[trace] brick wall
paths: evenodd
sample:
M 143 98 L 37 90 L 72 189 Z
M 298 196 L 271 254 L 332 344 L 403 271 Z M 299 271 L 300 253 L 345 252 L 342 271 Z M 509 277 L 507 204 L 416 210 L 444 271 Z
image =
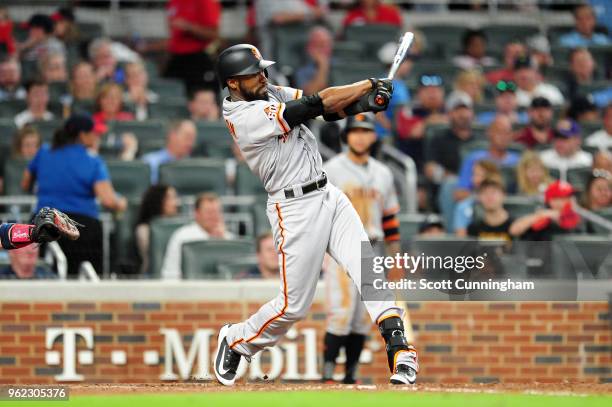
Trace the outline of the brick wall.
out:
M 612 346 L 609 305 L 604 302 L 560 302 L 490 303 L 431 302 L 408 304 L 420 354 L 421 368 L 420 380 L 436 382 L 515 382 L 576 380 L 594 382 L 612 382 Z M 51 327 L 90 327 L 93 331 L 93 364 L 77 364 L 76 369 L 89 382 L 158 382 L 164 369 L 165 338 L 159 328 L 175 328 L 181 333 L 186 354 L 196 329 L 209 328 L 215 330 L 210 339 L 210 353 L 216 343 L 216 331 L 222 323 L 241 320 L 259 307 L 260 302 L 235 302 L 5 302 L 0 304 L 0 383 L 52 383 L 63 368 L 62 364 L 48 366 L 45 355 L 48 350 L 63 351 L 62 340 L 57 340 L 49 350 L 45 346 L 45 331 Z M 377 332 L 373 329 L 367 347 L 372 350 L 373 359 L 361 367 L 361 375 L 365 382 L 386 382 L 388 378 L 385 355 Z M 297 325 L 298 333 L 309 328 L 316 329 L 317 355 L 321 353 L 325 319 L 322 303 L 315 303 L 308 318 Z M 299 334 L 295 341 L 298 351 L 298 370 L 303 371 L 305 347 L 303 337 Z M 146 365 L 143 361 L 143 352 L 154 350 L 160 355 L 159 365 Z M 117 366 L 111 362 L 111 351 L 125 351 L 126 364 Z M 77 350 L 86 348 L 81 338 L 77 343 Z M 262 365 L 264 372 L 269 358 L 263 356 Z

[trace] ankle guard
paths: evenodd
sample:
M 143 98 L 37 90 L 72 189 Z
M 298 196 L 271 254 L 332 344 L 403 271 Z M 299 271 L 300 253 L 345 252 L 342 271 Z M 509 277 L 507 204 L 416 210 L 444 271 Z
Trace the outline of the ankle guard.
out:
M 394 372 L 394 359 L 396 352 L 404 350 L 410 350 L 404 334 L 404 330 L 403 321 L 398 317 L 391 317 L 383 320 L 379 325 L 379 330 L 385 341 L 389 367 L 390 371 Z

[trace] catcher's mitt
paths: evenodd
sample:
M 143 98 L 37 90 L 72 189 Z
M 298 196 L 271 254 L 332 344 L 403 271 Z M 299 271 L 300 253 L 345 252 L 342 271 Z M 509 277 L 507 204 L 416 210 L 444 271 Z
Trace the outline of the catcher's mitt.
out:
M 32 221 L 33 227 L 31 234 L 31 241 L 39 243 L 43 243 L 57 240 L 61 237 L 65 237 L 71 240 L 79 239 L 80 233 L 77 226 L 83 227 L 84 226 L 76 222 L 62 212 L 56 209 L 47 207 L 43 207 L 34 217 Z

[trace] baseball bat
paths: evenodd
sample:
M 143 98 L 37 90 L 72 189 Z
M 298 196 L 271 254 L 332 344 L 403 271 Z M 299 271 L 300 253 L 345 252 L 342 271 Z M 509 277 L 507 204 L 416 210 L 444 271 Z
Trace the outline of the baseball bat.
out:
M 410 47 L 414 39 L 414 34 L 411 32 L 405 32 L 403 36 L 401 37 L 398 48 L 394 57 L 394 59 L 387 76 L 387 79 L 393 79 L 399 67 L 404 60 L 408 50 Z

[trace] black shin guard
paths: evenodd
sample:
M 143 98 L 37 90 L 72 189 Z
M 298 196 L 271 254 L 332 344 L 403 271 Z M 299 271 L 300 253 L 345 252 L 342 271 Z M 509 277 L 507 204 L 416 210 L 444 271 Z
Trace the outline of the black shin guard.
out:
M 326 332 L 324 339 L 324 357 L 323 380 L 330 380 L 332 379 L 336 364 L 336 360 L 339 354 L 340 348 L 345 345 L 346 340 L 347 336 L 340 336 L 332 334 L 333 333 Z
M 356 374 L 360 356 L 365 344 L 366 336 L 360 334 L 350 333 L 347 338 L 345 347 L 346 351 L 346 355 L 345 374 L 344 383 L 351 384 L 355 383 L 356 378 Z
M 379 330 L 385 341 L 389 367 L 390 370 L 393 374 L 394 368 L 394 358 L 397 352 L 403 350 L 408 350 L 408 344 L 404 335 L 404 330 L 403 321 L 398 317 L 390 317 L 383 320 L 379 325 Z

